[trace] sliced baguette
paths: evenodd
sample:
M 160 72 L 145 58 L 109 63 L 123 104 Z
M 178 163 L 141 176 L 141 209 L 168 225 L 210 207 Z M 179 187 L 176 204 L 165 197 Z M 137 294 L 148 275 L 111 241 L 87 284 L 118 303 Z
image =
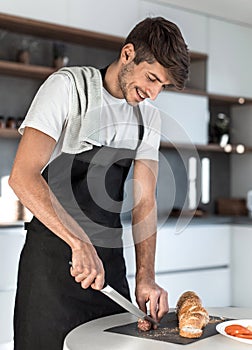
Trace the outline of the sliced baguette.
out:
M 207 311 L 202 305 L 201 300 L 195 292 L 189 291 L 182 294 L 179 299 L 176 306 L 176 311 L 178 319 L 179 325 L 179 332 L 180 336 L 188 338 L 199 338 L 203 333 L 203 328 L 208 324 L 209 320 L 209 316 Z

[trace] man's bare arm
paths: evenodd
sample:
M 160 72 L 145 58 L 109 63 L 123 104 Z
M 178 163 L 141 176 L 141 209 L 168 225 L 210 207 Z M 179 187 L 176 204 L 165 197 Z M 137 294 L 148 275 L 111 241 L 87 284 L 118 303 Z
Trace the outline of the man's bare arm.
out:
M 80 282 L 83 288 L 91 286 L 96 289 L 102 288 L 104 281 L 104 272 L 102 264 L 87 235 L 73 218 L 66 212 L 52 192 L 41 174 L 42 170 L 48 162 L 56 143 L 54 139 L 47 135 L 33 128 L 26 127 L 17 152 L 9 181 L 10 185 L 24 206 L 28 208 L 40 221 L 54 233 L 68 244 L 72 250 L 72 265 L 71 272 L 77 282 Z
M 136 257 L 136 299 L 141 309 L 146 312 L 146 303 L 150 301 L 150 312 L 152 317 L 159 321 L 168 311 L 168 307 L 167 292 L 160 287 L 155 282 L 155 264 L 156 242 L 157 215 L 156 204 L 156 186 L 158 170 L 158 162 L 147 160 L 135 160 L 134 175 L 134 198 L 133 221 L 133 233 L 135 245 Z

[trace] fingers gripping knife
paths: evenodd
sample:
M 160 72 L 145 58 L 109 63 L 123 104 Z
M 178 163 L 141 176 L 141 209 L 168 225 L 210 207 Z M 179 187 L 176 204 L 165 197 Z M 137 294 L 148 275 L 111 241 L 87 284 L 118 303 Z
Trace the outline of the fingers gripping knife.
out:
M 110 286 L 106 284 L 105 283 L 105 287 L 103 287 L 100 291 L 126 310 L 137 317 L 143 320 L 146 320 L 150 322 L 154 325 L 159 325 L 159 323 L 152 318 L 137 307 L 127 299 Z M 69 265 L 72 266 L 72 262 L 70 260 Z
M 109 285 L 106 285 L 102 290 L 101 288 L 101 292 L 106 295 L 111 299 L 121 306 L 126 310 L 137 317 L 138 318 L 149 321 L 150 322 L 155 325 L 158 325 L 158 322 L 157 322 L 152 318 L 137 307 L 119 293 Z

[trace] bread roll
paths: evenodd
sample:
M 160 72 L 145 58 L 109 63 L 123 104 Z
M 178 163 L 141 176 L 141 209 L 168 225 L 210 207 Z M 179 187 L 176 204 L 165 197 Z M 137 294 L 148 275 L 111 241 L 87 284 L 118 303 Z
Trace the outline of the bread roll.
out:
M 179 332 L 180 336 L 188 338 L 198 338 L 203 334 L 203 329 L 209 321 L 209 316 L 207 311 L 202 305 L 201 299 L 199 297 L 195 292 L 191 291 L 187 291 L 181 295 L 177 303 L 176 307 L 176 311 L 178 319 L 179 325 Z

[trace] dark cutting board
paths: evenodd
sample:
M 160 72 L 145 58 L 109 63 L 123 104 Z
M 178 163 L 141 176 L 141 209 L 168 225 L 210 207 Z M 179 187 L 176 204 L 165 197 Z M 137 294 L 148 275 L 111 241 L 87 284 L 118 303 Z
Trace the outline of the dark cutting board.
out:
M 207 326 L 204 328 L 202 336 L 199 338 L 192 339 L 181 337 L 179 334 L 177 317 L 174 311 L 166 315 L 162 320 L 158 329 L 145 332 L 138 330 L 137 326 L 137 322 L 132 323 L 121 326 L 115 327 L 105 330 L 105 331 L 143 338 L 167 342 L 178 344 L 186 345 L 217 334 L 216 327 L 217 324 L 230 319 L 225 318 L 210 316 L 210 320 Z

